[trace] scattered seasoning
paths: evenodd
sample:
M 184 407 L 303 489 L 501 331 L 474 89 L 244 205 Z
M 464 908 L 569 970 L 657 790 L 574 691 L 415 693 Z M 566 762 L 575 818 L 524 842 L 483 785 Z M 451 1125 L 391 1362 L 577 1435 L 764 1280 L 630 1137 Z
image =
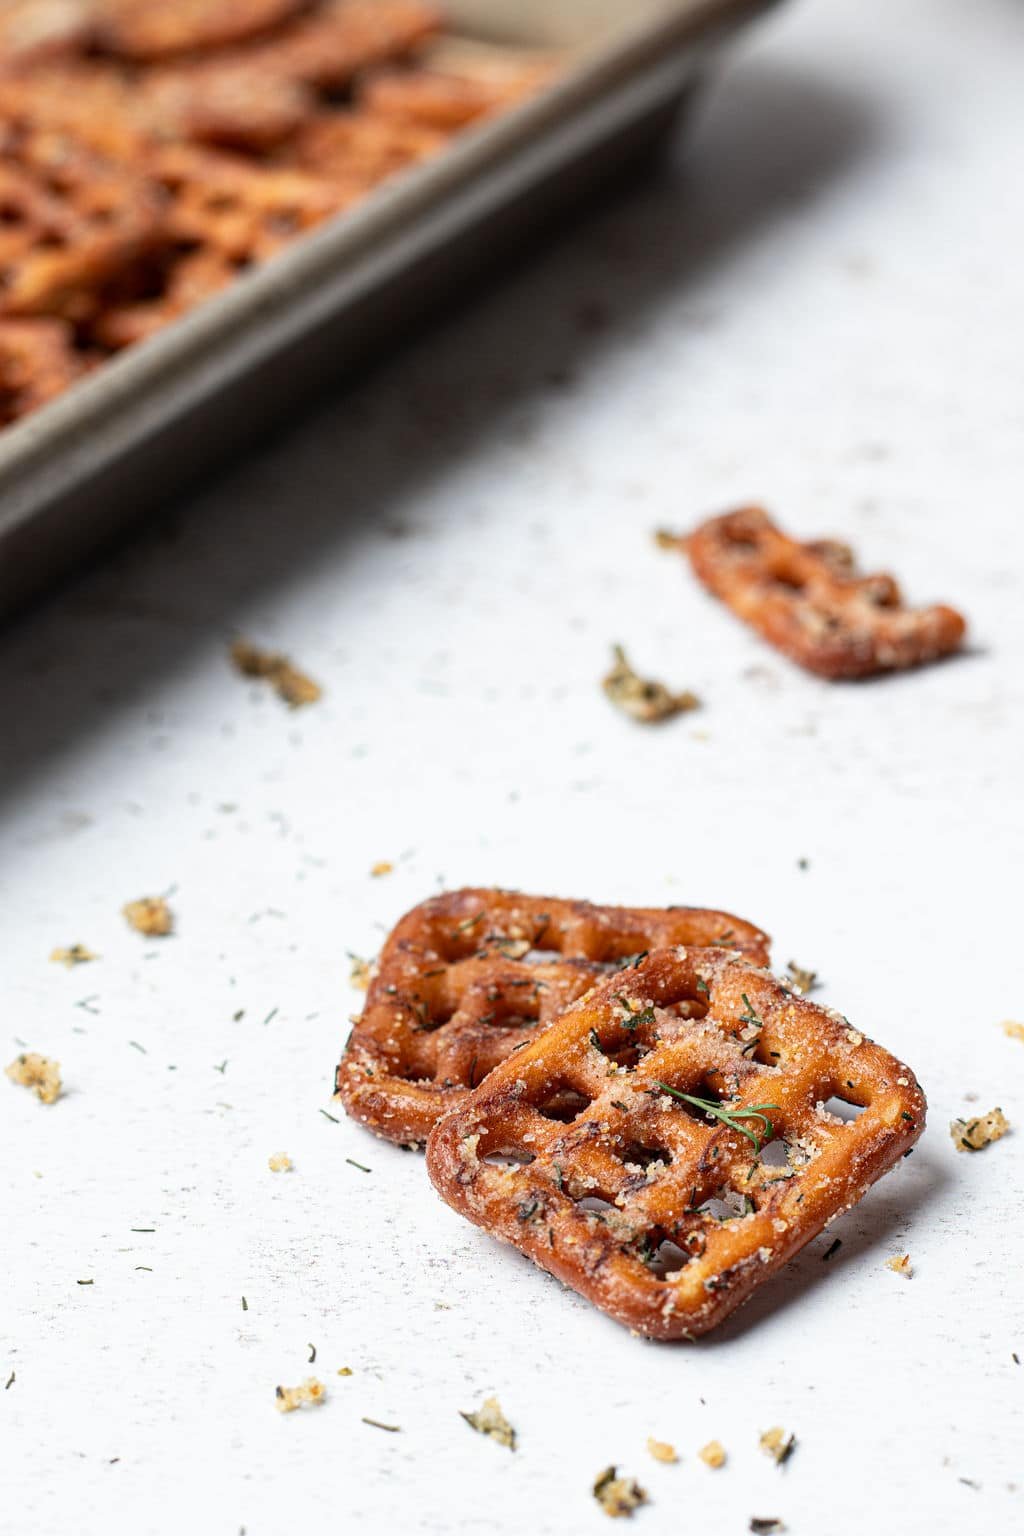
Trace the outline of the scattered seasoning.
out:
M 239 1008 L 232 1016 L 234 1022 L 240 1021 L 244 1016 L 245 1012 L 245 1008 Z
M 800 966 L 796 962 L 791 960 L 787 964 L 788 977 L 792 990 L 801 996 L 805 996 L 813 990 L 817 984 L 817 972 Z
M 784 1532 L 786 1528 L 782 1520 L 776 1517 L 751 1517 L 748 1529 L 757 1536 L 768 1536 L 772 1533 Z
M 92 1286 L 95 1280 L 91 1279 L 79 1279 L 75 1282 L 80 1286 Z
M 913 1273 L 909 1254 L 895 1254 L 886 1261 L 886 1265 L 890 1270 L 907 1278 L 911 1277 Z
M 956 1150 L 975 1152 L 1002 1138 L 1011 1127 L 1000 1107 L 996 1107 L 984 1115 L 967 1121 L 959 1118 L 950 1123 L 950 1134 Z
M 1021 1362 L 1018 1353 L 1015 1351 L 1011 1353 L 1011 1357 L 1016 1365 L 1020 1366 Z
M 278 1006 L 274 1006 L 263 1020 L 263 1025 L 266 1026 L 272 1021 L 279 1011 Z
M 351 1158 L 346 1157 L 345 1161 L 349 1164 L 366 1173 L 369 1173 L 373 1170 Z
M 402 1427 L 395 1425 L 387 1424 L 369 1417 L 364 1416 L 361 1421 L 368 1425 L 385 1431 L 391 1433 L 399 1433 Z
M 1002 1024 L 1002 1029 L 1004 1034 L 1008 1037 L 1024 1042 L 1024 1023 L 1006 1020 Z
M 131 1228 L 130 1231 L 134 1233 L 153 1233 L 157 1230 L 154 1228 Z
M 34 1090 L 40 1103 L 53 1104 L 61 1094 L 62 1088 L 59 1063 L 37 1053 L 23 1053 L 5 1068 L 5 1073 L 12 1083 Z
M 246 1298 L 243 1294 L 241 1298 L 242 1308 L 243 1311 L 248 1311 L 248 1303 Z
M 658 722 L 700 707 L 700 701 L 693 692 L 672 693 L 662 682 L 642 679 L 631 667 L 621 646 L 613 647 L 614 665 L 602 681 L 603 690 L 610 701 L 624 713 L 642 723 Z
M 698 1456 L 709 1468 L 718 1469 L 724 1465 L 727 1459 L 725 1449 L 718 1440 L 712 1440 L 698 1451 Z
M 660 1441 L 652 1437 L 647 1437 L 646 1448 L 654 1460 L 664 1463 L 677 1463 L 680 1459 L 674 1447 L 669 1443 Z
M 842 1240 L 836 1237 L 822 1256 L 822 1262 L 826 1262 L 832 1258 L 842 1245 Z
M 101 957 L 80 943 L 75 943 L 67 947 L 54 948 L 49 957 L 50 962 L 62 964 L 69 969 L 77 965 L 97 960 Z
M 512 1450 L 516 1450 L 516 1431 L 506 1418 L 496 1397 L 492 1396 L 484 1400 L 482 1406 L 474 1412 L 460 1411 L 460 1415 L 469 1426 L 477 1432 Z
M 224 1059 L 223 1063 L 215 1064 L 213 1069 L 221 1073 L 223 1075 L 226 1071 L 226 1067 L 228 1063 L 228 1059 Z
M 330 1114 L 324 1109 L 320 1108 L 318 1112 L 323 1116 L 333 1123 L 338 1124 L 340 1123 L 339 1119 Z
M 310 1343 L 308 1346 L 311 1352 L 307 1362 L 307 1364 L 315 1363 L 317 1352 L 314 1344 Z
M 975 1490 L 979 1490 L 982 1485 L 975 1480 L 962 1476 L 958 1478 L 959 1482 Z
M 289 1156 L 283 1152 L 278 1152 L 271 1155 L 268 1161 L 268 1166 L 270 1170 L 276 1173 L 290 1171 L 293 1169 L 293 1163 Z
M 808 870 L 810 866 L 810 860 L 804 856 L 797 859 L 797 867 L 802 871 Z
M 637 1508 L 648 1502 L 648 1494 L 633 1478 L 618 1475 L 616 1466 L 612 1465 L 599 1474 L 593 1485 L 593 1495 L 605 1514 L 612 1518 L 631 1517 Z
M 352 1368 L 346 1366 L 338 1369 L 337 1374 L 340 1377 L 350 1377 L 354 1374 Z
M 371 962 L 348 951 L 350 962 L 350 972 L 349 979 L 351 985 L 359 990 L 366 990 L 371 979 L 372 971 Z
M 797 1443 L 795 1435 L 791 1434 L 787 1437 L 784 1429 L 779 1426 L 775 1426 L 761 1434 L 759 1441 L 760 1447 L 765 1453 L 773 1458 L 777 1465 L 784 1465 L 792 1455 Z
M 316 682 L 293 665 L 289 658 L 281 653 L 264 650 L 239 637 L 231 646 L 230 658 L 237 671 L 244 676 L 267 681 L 283 702 L 293 709 L 317 702 L 322 697 L 322 689 Z
M 275 1390 L 276 1406 L 280 1412 L 285 1413 L 294 1411 L 305 1405 L 316 1406 L 324 1401 L 327 1392 L 324 1384 L 315 1378 L 307 1378 L 300 1386 L 288 1388 L 278 1385 Z
M 148 1054 L 147 1049 L 138 1042 L 134 1040 L 129 1040 L 128 1044 L 143 1054 Z
M 16 1379 L 16 1374 L 14 1370 L 12 1370 L 10 1375 L 5 1384 L 5 1391 L 10 1389 L 10 1388 L 14 1383 Z
M 756 1153 L 760 1153 L 762 1141 L 772 1140 L 774 1128 L 765 1111 L 779 1109 L 777 1105 L 770 1103 L 739 1107 L 734 1109 L 725 1104 L 684 1093 L 659 1080 L 655 1080 L 655 1086 L 701 1110 L 707 1115 L 720 1121 L 731 1129 L 743 1135 L 752 1142 Z M 753 1119 L 761 1121 L 764 1128 L 762 1132 L 757 1132 L 740 1123 L 743 1119 Z
M 130 927 L 141 934 L 150 937 L 163 937 L 171 934 L 174 926 L 174 917 L 166 900 L 162 897 L 144 897 L 127 902 L 121 910 Z
M 140 1271 L 153 1272 L 152 1267 L 143 1265 L 136 1265 L 135 1268 L 136 1271 Z
M 371 867 L 370 872 L 372 877 L 378 878 L 388 875 L 393 872 L 394 866 L 392 862 L 387 860 L 379 860 Z

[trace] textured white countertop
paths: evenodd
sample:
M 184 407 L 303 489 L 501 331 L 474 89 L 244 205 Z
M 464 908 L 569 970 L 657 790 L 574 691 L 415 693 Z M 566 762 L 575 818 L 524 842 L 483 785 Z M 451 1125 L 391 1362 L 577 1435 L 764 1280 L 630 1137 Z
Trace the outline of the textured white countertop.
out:
M 1014 1529 L 1024 1523 L 1022 1229 L 1024 1047 L 999 1028 L 1024 1013 L 1020 952 L 1024 614 L 1021 518 L 1024 13 L 1016 0 L 847 0 L 785 9 L 750 41 L 669 167 L 193 503 L 170 530 L 82 581 L 2 640 L 2 1029 L 7 1060 L 24 1044 L 61 1060 L 67 1093 L 51 1108 L 0 1080 L 3 1294 L 0 1316 L 0 1529 L 19 1536 L 330 1531 L 587 1533 L 606 1529 L 589 1484 L 612 1461 L 649 1489 L 636 1531 L 746 1532 L 750 1516 L 780 1517 L 795 1536 Z M 770 929 L 778 958 L 818 969 L 825 999 L 914 1065 L 930 1097 L 930 1127 L 915 1153 L 717 1335 L 689 1348 L 643 1344 L 439 1204 L 419 1158 L 328 1118 L 333 1068 L 354 1007 L 345 951 L 369 956 L 399 913 L 444 884 L 473 882 L 620 902 L 721 904 Z M 971 652 L 955 663 L 864 687 L 827 686 L 793 669 L 712 602 L 649 532 L 758 498 L 796 531 L 844 536 L 921 600 L 955 601 L 972 620 Z M 647 731 L 613 712 L 597 686 L 616 640 L 642 669 L 702 695 L 702 713 Z M 229 670 L 225 649 L 235 630 L 288 651 L 326 687 L 322 703 L 295 715 Z M 975 1158 L 953 1152 L 948 1120 L 1000 1104 L 1019 1129 Z M 124 925 L 124 900 L 173 888 L 177 935 L 147 942 Z M 471 1433 L 457 1415 L 495 1392 L 520 1434 L 515 1454 Z M 273 1389 L 317 1373 L 328 1387 L 323 1407 L 281 1417 Z M 800 1442 L 781 1471 L 758 1450 L 759 1431 L 780 1423 Z M 69 972 L 47 961 L 51 948 L 78 940 L 102 956 Z M 675 1444 L 679 1466 L 650 1460 L 648 1434 Z M 730 1459 L 714 1473 L 695 1454 L 714 1437 Z M 896 1251 L 911 1253 L 909 1282 L 885 1268 Z M 282 1148 L 295 1170 L 273 1176 L 266 1159 Z

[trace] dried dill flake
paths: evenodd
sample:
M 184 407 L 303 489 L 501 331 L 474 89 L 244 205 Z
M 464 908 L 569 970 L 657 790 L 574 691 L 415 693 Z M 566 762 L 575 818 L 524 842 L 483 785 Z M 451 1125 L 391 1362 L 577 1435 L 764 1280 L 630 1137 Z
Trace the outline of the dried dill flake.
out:
M 817 982 L 817 972 L 802 967 L 792 960 L 787 963 L 788 979 L 792 990 L 801 996 L 805 996 L 813 990 Z
M 59 963 L 70 969 L 76 965 L 90 962 L 99 959 L 99 955 L 89 950 L 86 946 L 79 943 L 75 943 L 69 946 L 56 948 L 51 952 L 49 959 L 51 963 Z
M 707 1466 L 713 1469 L 720 1469 L 726 1462 L 726 1453 L 721 1443 L 716 1440 L 712 1440 L 699 1450 L 698 1456 Z
M 771 1456 L 778 1465 L 783 1465 L 789 1459 L 796 1447 L 796 1437 L 792 1433 L 787 1437 L 785 1432 L 780 1426 L 775 1426 L 761 1434 L 759 1442 L 761 1448 L 767 1455 Z
M 308 676 L 295 667 L 287 657 L 280 653 L 264 650 L 239 637 L 231 646 L 230 656 L 235 668 L 244 676 L 268 681 L 281 700 L 293 709 L 319 701 L 322 694 L 322 688 Z
M 607 1516 L 614 1518 L 631 1516 L 637 1508 L 648 1502 L 648 1494 L 633 1478 L 619 1476 L 616 1467 L 612 1465 L 606 1468 L 596 1479 L 593 1486 L 593 1496 Z
M 911 1277 L 913 1272 L 909 1254 L 895 1254 L 886 1261 L 886 1265 L 890 1270 L 907 1278 Z
M 646 1444 L 647 1449 L 652 1458 L 660 1462 L 670 1464 L 678 1462 L 679 1458 L 674 1446 L 669 1443 L 659 1441 L 653 1437 L 648 1437 Z
M 280 1412 L 285 1413 L 294 1411 L 304 1406 L 316 1406 L 323 1402 L 326 1396 L 326 1387 L 318 1379 L 310 1377 L 297 1387 L 287 1388 L 280 1385 L 276 1387 L 276 1406 Z
M 700 707 L 700 700 L 691 692 L 673 693 L 661 682 L 641 678 L 630 665 L 621 646 L 615 645 L 613 649 L 614 665 L 602 681 L 603 690 L 613 704 L 632 718 L 643 723 L 654 723 Z
M 469 1426 L 477 1432 L 490 1438 L 513 1451 L 516 1447 L 516 1431 L 506 1418 L 496 1397 L 492 1396 L 486 1399 L 478 1410 L 471 1413 L 460 1410 L 460 1415 Z
M 268 1162 L 268 1166 L 270 1170 L 276 1173 L 290 1171 L 294 1168 L 291 1158 L 285 1152 L 276 1152 L 269 1157 Z
M 126 903 L 122 908 L 123 914 L 130 926 L 136 931 L 148 937 L 163 937 L 171 934 L 174 924 L 173 914 L 166 900 L 162 897 L 143 897 Z
M 45 1104 L 53 1104 L 61 1093 L 60 1063 L 35 1053 L 23 1053 L 5 1068 L 6 1074 L 12 1083 L 34 1090 L 38 1099 Z
M 1000 1107 L 996 1107 L 984 1115 L 969 1120 L 957 1119 L 950 1123 L 950 1134 L 956 1150 L 975 1152 L 1002 1138 L 1011 1127 Z

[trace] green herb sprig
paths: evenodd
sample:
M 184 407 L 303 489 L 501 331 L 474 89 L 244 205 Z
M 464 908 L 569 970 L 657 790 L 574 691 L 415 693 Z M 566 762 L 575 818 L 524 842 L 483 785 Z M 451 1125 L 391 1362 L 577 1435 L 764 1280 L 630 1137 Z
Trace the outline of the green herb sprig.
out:
M 684 1093 L 663 1082 L 656 1080 L 656 1086 L 678 1099 L 687 1103 L 714 1118 L 719 1120 L 729 1128 L 743 1135 L 753 1143 L 756 1155 L 760 1153 L 762 1144 L 774 1137 L 774 1126 L 765 1111 L 778 1110 L 780 1106 L 769 1103 L 732 1108 L 725 1104 Z M 744 1119 L 760 1121 L 763 1129 L 759 1131 L 741 1123 Z

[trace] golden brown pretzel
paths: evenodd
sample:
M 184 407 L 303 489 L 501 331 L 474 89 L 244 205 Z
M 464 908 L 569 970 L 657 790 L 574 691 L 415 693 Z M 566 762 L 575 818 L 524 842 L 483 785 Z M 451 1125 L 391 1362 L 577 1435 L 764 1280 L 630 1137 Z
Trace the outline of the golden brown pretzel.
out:
M 475 120 L 509 106 L 535 88 L 540 82 L 536 72 L 503 80 L 481 75 L 476 78 L 439 69 L 419 68 L 415 70 L 388 68 L 373 73 L 360 82 L 356 92 L 357 104 L 371 114 L 453 133 Z
M 0 320 L 0 424 L 5 424 L 29 413 L 59 394 L 84 372 L 84 362 L 74 353 L 70 331 L 61 321 L 53 319 L 25 319 L 21 320 Z
M 353 201 L 392 175 L 436 152 L 446 142 L 445 135 L 423 125 L 377 117 L 361 112 L 332 112 L 319 114 L 300 130 L 288 152 L 288 161 L 309 172 L 329 180 L 339 194 Z
M 506 1061 L 437 1125 L 428 1142 L 427 1171 L 444 1200 L 472 1221 L 512 1244 L 624 1324 L 655 1339 L 691 1338 L 716 1326 L 832 1219 L 851 1207 L 916 1141 L 924 1125 L 926 1101 L 910 1070 L 850 1026 L 843 1016 L 795 996 L 773 977 L 725 951 L 676 948 L 652 952 L 635 968 L 604 980 L 540 1036 Z M 849 1123 L 825 1108 L 833 1097 L 864 1108 Z
M 100 41 L 111 53 L 145 63 L 181 54 L 203 52 L 257 37 L 308 8 L 311 0 L 95 0 L 96 22 Z
M 473 888 L 435 896 L 407 913 L 387 938 L 361 1015 L 350 1036 L 336 1074 L 336 1090 L 348 1113 L 381 1136 L 403 1144 L 424 1140 L 438 1117 L 456 1104 L 498 1064 L 527 1043 L 610 970 L 655 945 L 722 942 L 758 960 L 767 960 L 768 939 L 760 930 L 728 913 L 700 908 L 623 908 Z
M 440 29 L 442 19 L 436 7 L 423 0 L 328 0 L 307 17 L 302 15 L 269 39 L 240 50 L 237 56 L 250 67 L 261 68 L 324 90 L 336 90 L 349 84 L 360 70 L 377 63 L 403 57 Z
M 913 610 L 904 607 L 896 581 L 887 574 L 859 576 L 849 547 L 832 540 L 797 542 L 780 531 L 761 507 L 746 507 L 703 523 L 692 534 L 675 542 L 687 550 L 693 569 L 703 584 L 774 646 L 808 670 L 831 679 L 858 678 L 926 663 L 957 650 L 967 628 L 961 614 L 943 605 Z

